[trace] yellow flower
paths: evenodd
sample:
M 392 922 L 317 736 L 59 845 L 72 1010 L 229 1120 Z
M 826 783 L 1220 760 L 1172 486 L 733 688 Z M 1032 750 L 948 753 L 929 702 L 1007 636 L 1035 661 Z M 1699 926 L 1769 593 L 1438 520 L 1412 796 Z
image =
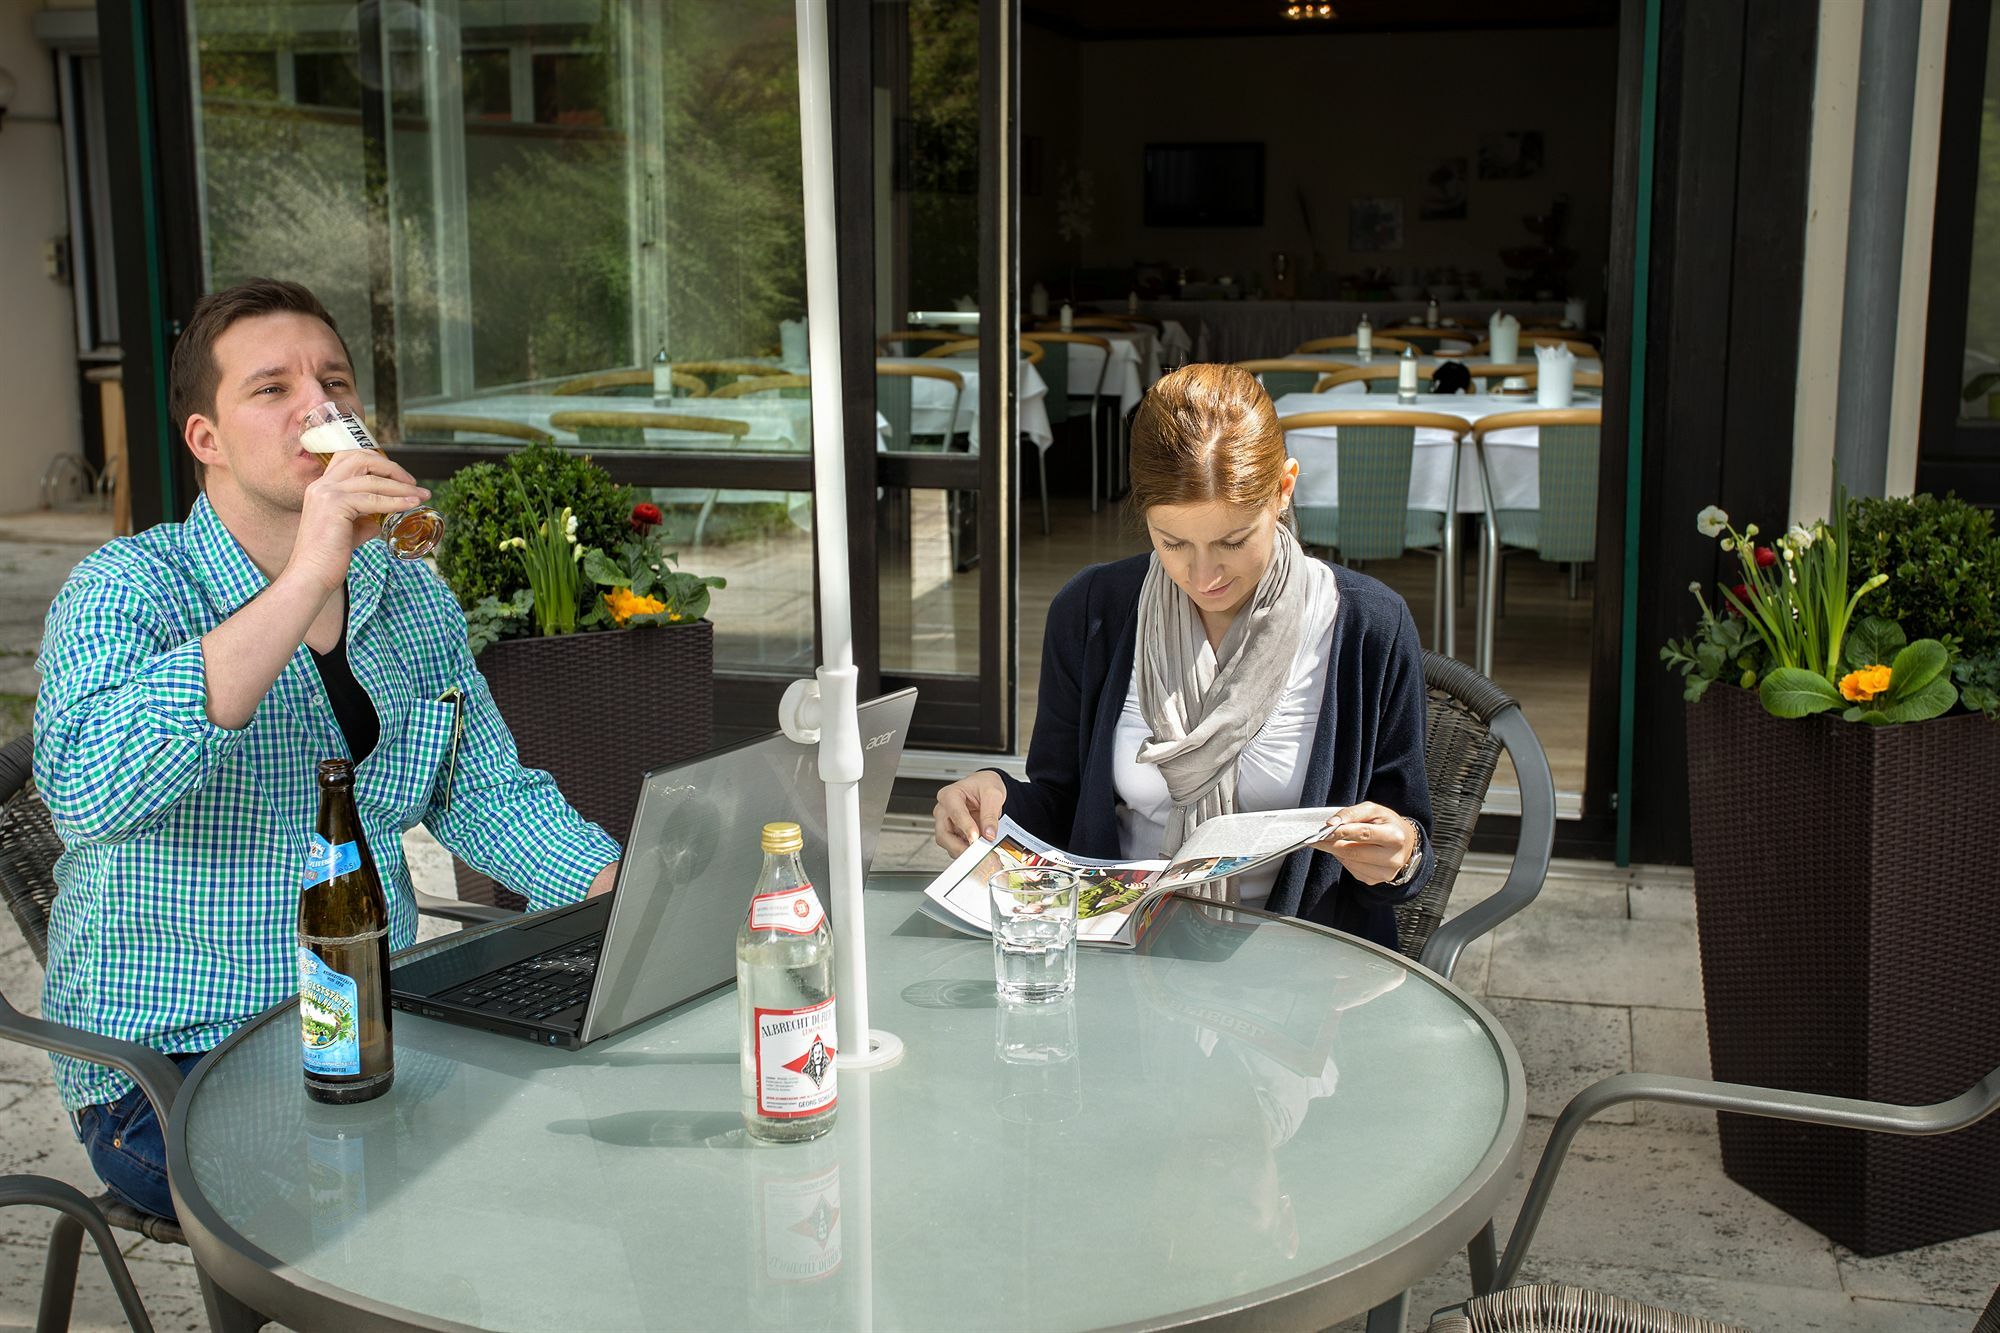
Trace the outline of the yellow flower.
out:
M 632 616 L 642 614 L 657 614 L 666 608 L 658 598 L 634 596 L 629 587 L 617 587 L 602 595 L 615 622 L 624 625 Z
M 1869 666 L 1849 673 L 1840 680 L 1839 689 L 1842 696 L 1851 703 L 1869 703 L 1889 689 L 1891 681 L 1891 667 L 1877 664 Z

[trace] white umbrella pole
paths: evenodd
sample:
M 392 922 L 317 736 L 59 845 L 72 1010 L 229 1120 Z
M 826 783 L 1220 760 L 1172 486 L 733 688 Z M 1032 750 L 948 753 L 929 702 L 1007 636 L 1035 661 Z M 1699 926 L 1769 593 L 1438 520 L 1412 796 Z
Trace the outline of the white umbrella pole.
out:
M 817 546 L 823 663 L 817 672 L 819 769 L 826 788 L 832 902 L 836 936 L 837 1035 L 841 1066 L 851 1069 L 890 1064 L 901 1056 L 901 1043 L 887 1034 L 870 1032 L 867 986 L 859 793 L 864 763 L 857 716 L 858 677 L 853 652 L 847 511 L 832 139 L 832 103 L 825 0 L 796 0 L 815 493 L 814 527 Z M 787 730 L 796 728 L 801 700 L 788 694 Z

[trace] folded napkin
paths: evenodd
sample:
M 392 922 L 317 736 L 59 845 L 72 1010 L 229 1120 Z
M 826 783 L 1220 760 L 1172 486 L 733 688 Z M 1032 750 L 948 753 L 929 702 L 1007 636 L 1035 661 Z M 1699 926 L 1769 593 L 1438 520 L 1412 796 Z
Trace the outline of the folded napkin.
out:
M 1565 408 L 1571 406 L 1576 358 L 1566 345 L 1539 345 L 1535 347 L 1538 363 L 1537 406 L 1543 408 Z
M 1520 328 L 1519 321 L 1512 316 L 1496 312 L 1489 325 L 1489 354 L 1493 362 L 1500 364 L 1512 363 L 1518 357 Z

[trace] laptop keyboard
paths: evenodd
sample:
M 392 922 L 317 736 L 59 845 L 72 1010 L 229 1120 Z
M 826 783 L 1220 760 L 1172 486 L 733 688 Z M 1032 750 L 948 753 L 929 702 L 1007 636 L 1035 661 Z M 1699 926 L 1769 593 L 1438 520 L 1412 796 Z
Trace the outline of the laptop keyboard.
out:
M 594 980 L 603 940 L 601 931 L 554 948 L 478 978 L 441 998 L 484 1011 L 527 1021 L 544 1021 L 585 1004 Z

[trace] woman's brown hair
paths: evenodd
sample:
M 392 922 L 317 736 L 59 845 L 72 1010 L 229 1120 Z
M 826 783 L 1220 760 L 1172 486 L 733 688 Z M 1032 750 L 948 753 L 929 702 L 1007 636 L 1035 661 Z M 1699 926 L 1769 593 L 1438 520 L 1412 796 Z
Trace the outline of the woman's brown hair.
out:
M 1131 423 L 1129 467 L 1132 505 L 1139 516 L 1156 505 L 1192 505 L 1220 501 L 1239 508 L 1266 504 L 1279 493 L 1286 457 L 1285 440 L 1271 399 L 1252 373 L 1228 364 L 1191 364 L 1164 377 L 1145 395 Z

